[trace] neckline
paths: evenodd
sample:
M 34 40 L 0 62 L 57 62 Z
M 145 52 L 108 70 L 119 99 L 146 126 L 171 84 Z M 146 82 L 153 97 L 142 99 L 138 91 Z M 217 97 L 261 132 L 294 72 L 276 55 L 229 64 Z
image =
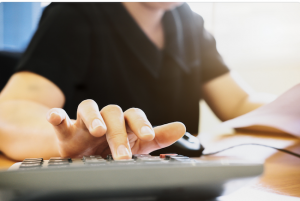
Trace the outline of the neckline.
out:
M 163 51 L 165 48 L 165 40 L 166 42 L 165 33 L 165 25 L 163 19 L 163 18 L 165 14 L 163 15 L 161 20 L 163 32 L 164 43 L 163 48 L 159 48 L 148 36 L 145 32 L 137 22 L 131 14 L 121 2 L 119 3 L 123 9 L 127 14 L 127 15 L 130 19 L 130 21 L 134 24 L 135 24 L 136 27 L 147 40 L 150 43 L 158 50 L 156 51 Z
M 177 9 L 165 12 L 162 20 L 164 31 L 165 44 L 162 50 L 157 47 L 147 36 L 127 10 L 121 3 L 100 3 L 98 7 L 102 7 L 108 17 L 108 24 L 112 25 L 127 44 L 130 49 L 135 53 L 137 57 L 152 74 L 153 76 L 158 77 L 160 70 L 163 57 L 164 54 L 169 54 L 175 61 L 185 72 L 190 72 L 186 64 L 184 54 L 184 45 L 183 28 L 182 21 Z

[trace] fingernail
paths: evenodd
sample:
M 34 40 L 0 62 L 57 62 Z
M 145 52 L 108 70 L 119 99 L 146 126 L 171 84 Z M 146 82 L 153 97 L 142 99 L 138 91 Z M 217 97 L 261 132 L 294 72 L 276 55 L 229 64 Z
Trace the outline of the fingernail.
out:
M 92 123 L 92 129 L 94 129 L 100 126 L 104 127 L 102 123 L 99 119 L 94 119 Z
M 129 156 L 130 155 L 128 149 L 127 150 L 126 146 L 122 145 L 120 145 L 117 150 L 117 156 L 120 157 L 125 156 Z
M 52 114 L 60 115 L 59 114 L 59 113 L 55 111 L 54 111 L 50 113 L 48 119 L 52 116 Z
M 142 135 L 154 135 L 154 134 L 153 130 L 149 127 L 148 126 L 144 126 L 140 129 L 142 130 L 140 131 Z

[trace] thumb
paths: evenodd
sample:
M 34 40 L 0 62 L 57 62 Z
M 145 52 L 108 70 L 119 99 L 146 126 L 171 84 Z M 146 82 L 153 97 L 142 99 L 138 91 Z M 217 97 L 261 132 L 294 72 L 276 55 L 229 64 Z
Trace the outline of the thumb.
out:
M 154 129 L 155 133 L 155 140 L 157 144 L 159 149 L 162 148 L 169 146 L 174 143 L 178 140 L 185 134 L 186 130 L 186 128 L 184 124 L 180 122 L 174 122 L 172 123 L 171 123 L 155 127 Z
M 132 151 L 135 153 L 140 153 L 142 154 L 149 153 L 155 150 L 163 148 L 169 146 L 174 143 L 184 135 L 186 131 L 185 125 L 183 123 L 179 122 L 173 122 L 175 123 L 171 123 L 160 126 L 158 126 L 154 128 L 155 134 L 155 138 L 151 141 L 141 141 L 137 144 L 140 146 L 136 146 L 132 147 Z
M 58 108 L 51 108 L 47 113 L 47 117 L 45 118 L 49 121 L 48 122 L 52 124 L 56 132 L 57 136 L 59 140 L 62 140 L 69 136 L 71 125 L 72 127 L 72 122 L 67 114 L 64 109 Z

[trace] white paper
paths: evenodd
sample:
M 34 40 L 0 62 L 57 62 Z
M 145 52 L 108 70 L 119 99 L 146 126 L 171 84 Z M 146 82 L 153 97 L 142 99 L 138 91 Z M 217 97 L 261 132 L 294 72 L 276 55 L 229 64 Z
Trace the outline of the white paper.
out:
M 261 107 L 253 111 L 241 116 L 227 121 L 221 124 L 223 126 L 232 128 L 236 128 L 252 126 L 256 125 L 272 127 L 294 135 L 300 137 L 300 84 L 298 84 L 280 96 L 272 102 Z

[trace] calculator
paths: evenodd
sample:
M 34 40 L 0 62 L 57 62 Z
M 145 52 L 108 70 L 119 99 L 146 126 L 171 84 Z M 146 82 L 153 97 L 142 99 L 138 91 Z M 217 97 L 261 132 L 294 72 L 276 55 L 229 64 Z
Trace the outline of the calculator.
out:
M 28 158 L 11 166 L 8 171 L 0 171 L 0 195 L 8 195 L 2 200 L 12 200 L 16 201 L 21 200 L 31 201 L 42 200 L 72 200 L 76 201 L 115 200 L 191 200 L 210 200 L 222 195 L 227 194 L 243 186 L 248 184 L 263 173 L 263 163 L 231 161 L 227 160 L 209 161 L 198 158 L 192 158 L 174 153 L 157 156 L 153 156 L 146 154 L 139 154 L 133 155 L 132 159 L 114 160 L 112 156 L 108 155 L 104 158 L 99 155 L 91 155 L 80 158 L 71 158 L 53 157 L 48 160 L 41 158 Z

